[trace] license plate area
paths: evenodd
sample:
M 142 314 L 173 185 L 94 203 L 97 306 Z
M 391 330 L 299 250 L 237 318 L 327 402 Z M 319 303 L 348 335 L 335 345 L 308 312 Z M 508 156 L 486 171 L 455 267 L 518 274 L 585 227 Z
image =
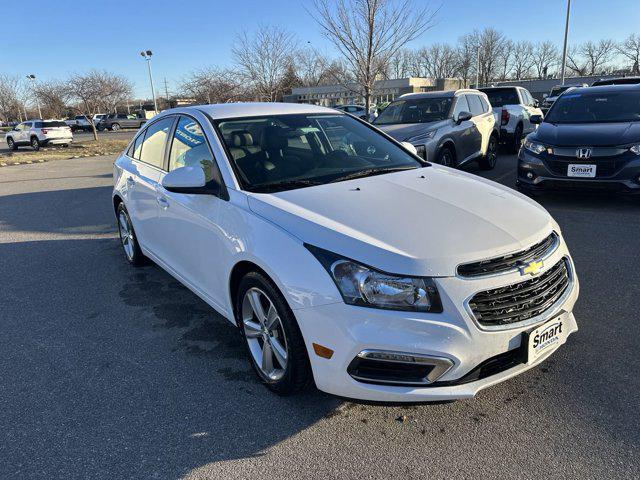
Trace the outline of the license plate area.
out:
M 567 168 L 567 177 L 588 178 L 595 178 L 596 174 L 596 164 L 569 164 Z
M 527 343 L 527 364 L 532 364 L 542 357 L 553 351 L 566 340 L 567 332 L 567 327 L 565 319 L 560 316 L 548 321 L 525 335 Z

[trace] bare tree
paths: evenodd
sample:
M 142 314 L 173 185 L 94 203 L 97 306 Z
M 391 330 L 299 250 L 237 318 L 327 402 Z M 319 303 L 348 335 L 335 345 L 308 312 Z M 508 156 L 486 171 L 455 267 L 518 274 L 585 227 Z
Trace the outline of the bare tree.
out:
M 513 60 L 515 45 L 511 40 L 505 39 L 504 41 L 498 50 L 497 55 L 497 59 L 498 63 L 497 70 L 498 70 L 497 75 L 499 80 L 506 80 L 511 71 L 513 67 Z
M 536 44 L 533 51 L 533 65 L 538 78 L 542 79 L 550 74 L 550 69 L 557 64 L 559 57 L 558 48 L 552 41 L 544 41 Z
M 66 86 L 66 93 L 70 101 L 75 102 L 71 106 L 73 110 L 84 117 L 92 128 L 95 140 L 98 139 L 96 127 L 92 119 L 92 115 L 104 109 L 111 108 L 115 108 L 119 102 L 127 98 L 131 95 L 131 86 L 128 80 L 118 75 L 103 71 L 93 70 L 85 74 L 74 74 L 65 82 Z
M 0 117 L 6 121 L 10 121 L 16 119 L 22 119 L 22 112 L 24 110 L 24 98 L 25 90 L 24 83 L 19 76 L 2 74 L 0 77 Z M 26 121 L 26 112 L 25 119 Z
M 533 56 L 534 48 L 532 43 L 528 41 L 520 41 L 514 44 L 512 65 L 513 67 L 513 75 L 517 80 L 530 77 L 533 66 Z
M 187 75 L 183 80 L 180 89 L 187 96 L 195 98 L 196 102 L 201 104 L 224 103 L 241 100 L 245 98 L 246 93 L 243 82 L 239 75 L 233 70 L 210 67 L 194 71 Z
M 465 85 L 468 85 L 470 80 L 476 69 L 477 49 L 477 45 L 472 35 L 465 35 L 458 40 L 458 45 L 456 50 L 457 56 L 457 73 L 462 79 Z
M 578 46 L 572 46 L 567 55 L 567 66 L 574 72 L 579 75 L 594 75 L 599 73 L 603 73 L 606 66 L 613 58 L 616 52 L 616 45 L 614 41 L 609 39 L 603 39 L 598 42 L 588 41 Z
M 260 98 L 274 103 L 282 93 L 282 79 L 292 63 L 292 57 L 296 50 L 294 35 L 279 27 L 273 26 L 261 26 L 251 37 L 244 32 L 236 37 L 232 50 L 235 61 L 239 68 L 239 72 L 247 81 L 251 83 Z
M 50 81 L 48 82 L 41 82 L 36 85 L 34 89 L 34 93 L 41 105 L 45 118 L 61 118 L 67 114 L 69 109 L 67 105 L 68 97 L 67 87 L 62 83 L 55 81 Z
M 640 35 L 631 34 L 623 41 L 617 45 L 617 52 L 629 60 L 631 67 L 632 74 L 640 74 Z
M 464 37 L 468 50 L 474 52 L 475 59 L 479 48 L 479 82 L 481 86 L 487 84 L 492 80 L 499 76 L 499 56 L 504 46 L 506 39 L 504 35 L 492 27 L 488 27 L 480 31 L 475 31 L 471 34 Z
M 427 75 L 434 78 L 450 78 L 456 75 L 458 69 L 457 54 L 456 50 L 448 44 L 440 43 L 436 43 L 426 48 L 420 49 L 418 53 L 426 70 Z
M 316 86 L 335 82 L 336 74 L 341 68 L 337 61 L 328 58 L 312 48 L 307 48 L 296 51 L 293 56 L 293 64 L 298 78 L 303 86 Z
M 365 102 L 365 108 L 369 111 L 375 81 L 382 76 L 387 69 L 391 59 L 400 49 L 426 31 L 432 24 L 436 12 L 426 7 L 416 7 L 411 0 L 314 0 L 314 10 L 311 14 L 321 28 L 324 34 L 340 53 L 351 69 Z

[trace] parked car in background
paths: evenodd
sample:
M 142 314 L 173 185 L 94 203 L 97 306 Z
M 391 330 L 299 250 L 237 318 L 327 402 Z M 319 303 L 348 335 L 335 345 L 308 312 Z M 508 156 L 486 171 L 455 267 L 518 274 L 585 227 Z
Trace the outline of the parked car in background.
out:
M 408 142 L 415 146 L 419 156 L 426 160 L 452 167 L 458 167 L 466 163 L 477 160 L 482 169 L 492 169 L 496 164 L 498 152 L 499 128 L 486 95 L 478 90 L 464 89 L 463 90 L 405 94 L 388 105 L 375 120 L 374 125 L 398 141 Z
M 623 77 L 608 79 L 601 79 L 596 81 L 592 83 L 592 86 L 618 85 L 635 84 L 640 84 L 640 77 Z
M 138 129 L 148 120 L 139 114 L 111 114 L 99 120 L 101 121 L 97 125 L 97 129 L 101 131 L 105 129 L 115 131 L 125 128 L 133 128 Z
M 100 121 L 108 116 L 108 114 L 94 114 L 92 118 L 93 123 L 97 126 Z
M 369 116 L 366 110 L 365 106 L 359 105 L 338 105 L 333 108 L 338 110 L 343 111 L 362 119 L 369 121 Z
M 239 329 L 252 368 L 267 387 L 280 394 L 292 394 L 311 384 L 330 394 L 366 400 L 412 402 L 470 398 L 483 389 L 531 369 L 550 357 L 578 327 L 572 311 L 580 290 L 573 263 L 558 225 L 543 207 L 512 190 L 469 173 L 429 163 L 407 152 L 400 144 L 359 119 L 333 109 L 304 104 L 232 103 L 181 108 L 165 111 L 147 124 L 114 163 L 112 206 L 118 226 L 124 258 L 135 267 L 149 258 L 180 281 Z M 458 98 L 485 97 L 478 92 L 465 91 Z M 487 102 L 486 117 L 493 119 Z
M 92 127 L 90 123 L 84 115 L 78 115 L 73 118 L 65 120 L 65 124 L 70 127 L 73 132 L 78 131 L 92 131 Z
M 41 146 L 54 145 L 68 146 L 73 140 L 73 135 L 70 127 L 64 121 L 54 120 L 32 120 L 21 123 L 5 134 L 5 140 L 9 149 L 16 150 L 21 146 L 30 146 L 34 150 L 39 150 Z
M 544 119 L 531 117 L 532 121 L 541 123 L 537 130 L 526 138 L 518 160 L 517 184 L 520 189 L 529 193 L 545 189 L 595 189 L 600 191 L 640 193 L 640 85 L 615 85 L 571 89 L 558 98 Z
M 536 125 L 531 123 L 529 119 L 533 115 L 543 115 L 537 102 L 525 88 L 513 86 L 499 87 L 484 88 L 478 89 L 486 94 L 493 109 L 496 119 L 500 126 L 500 141 L 506 144 L 510 152 L 517 153 L 525 136 L 535 130 Z
M 558 85 L 553 87 L 549 93 L 544 95 L 544 99 L 541 107 L 542 113 L 546 115 L 546 114 L 549 109 L 553 104 L 558 97 L 564 92 L 570 88 L 585 87 L 589 84 L 583 83 L 584 84 L 564 85 Z

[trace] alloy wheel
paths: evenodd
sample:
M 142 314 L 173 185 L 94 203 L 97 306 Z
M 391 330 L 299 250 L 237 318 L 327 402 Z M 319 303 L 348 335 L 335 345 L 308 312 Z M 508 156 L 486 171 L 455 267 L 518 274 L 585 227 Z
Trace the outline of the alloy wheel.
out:
M 255 365 L 266 378 L 271 381 L 276 381 L 282 378 L 286 370 L 288 359 L 288 347 L 286 335 L 278 312 L 273 302 L 263 290 L 253 287 L 245 293 L 242 304 L 242 320 L 245 337 Z
M 38 151 L 40 147 L 38 139 L 34 137 L 31 141 L 31 145 L 32 149 Z
M 487 156 L 488 162 L 491 167 L 495 166 L 495 165 L 497 158 L 497 149 L 498 147 L 496 138 L 492 136 L 489 141 Z
M 129 219 L 125 212 L 121 211 L 118 217 L 118 224 L 121 241 L 125 254 L 130 261 L 134 260 L 133 259 L 134 253 L 134 242 L 135 240 L 133 230 Z

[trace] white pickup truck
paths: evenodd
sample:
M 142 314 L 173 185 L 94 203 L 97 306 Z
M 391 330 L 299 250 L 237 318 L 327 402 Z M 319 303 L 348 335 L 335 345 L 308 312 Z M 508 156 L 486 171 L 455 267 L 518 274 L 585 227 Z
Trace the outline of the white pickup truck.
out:
M 68 119 L 64 121 L 66 125 L 70 127 L 73 132 L 80 130 L 85 131 L 91 131 L 92 127 L 88 120 L 82 115 L 78 115 L 73 118 Z
M 484 88 L 478 89 L 487 95 L 493 108 L 494 114 L 496 121 L 500 126 L 500 141 L 506 144 L 510 152 L 515 153 L 519 150 L 523 139 L 527 134 L 535 130 L 536 125 L 531 123 L 529 120 L 532 115 L 543 115 L 537 102 L 525 88 L 514 86 L 504 86 L 502 87 L 496 87 Z

